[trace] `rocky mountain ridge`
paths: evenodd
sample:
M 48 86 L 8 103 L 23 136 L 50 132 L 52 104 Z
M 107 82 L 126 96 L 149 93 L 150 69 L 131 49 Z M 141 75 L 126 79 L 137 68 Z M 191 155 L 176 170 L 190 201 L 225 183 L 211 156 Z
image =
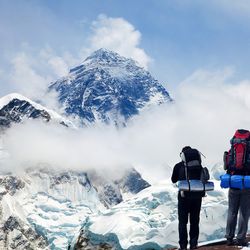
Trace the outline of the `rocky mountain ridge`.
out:
M 13 93 L 0 98 L 0 128 L 2 129 L 10 127 L 12 124 L 19 123 L 29 120 L 34 119 L 39 119 L 45 122 L 56 122 L 66 126 L 71 126 L 71 122 L 61 116 L 54 111 L 47 108 L 17 93 Z

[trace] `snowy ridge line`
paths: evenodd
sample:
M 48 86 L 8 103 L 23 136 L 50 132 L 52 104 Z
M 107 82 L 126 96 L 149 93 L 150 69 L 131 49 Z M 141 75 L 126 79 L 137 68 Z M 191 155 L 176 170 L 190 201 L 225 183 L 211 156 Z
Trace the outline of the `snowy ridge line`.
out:
M 22 100 L 20 101 L 25 101 L 29 103 L 35 108 L 39 110 L 43 110 L 48 112 L 52 117 L 52 118 L 56 119 L 61 120 L 64 118 L 58 114 L 54 111 L 45 107 L 40 104 L 37 103 L 22 95 L 17 93 L 12 93 L 10 94 L 9 94 L 0 98 L 0 109 L 1 109 L 5 106 L 10 102 L 15 99 Z

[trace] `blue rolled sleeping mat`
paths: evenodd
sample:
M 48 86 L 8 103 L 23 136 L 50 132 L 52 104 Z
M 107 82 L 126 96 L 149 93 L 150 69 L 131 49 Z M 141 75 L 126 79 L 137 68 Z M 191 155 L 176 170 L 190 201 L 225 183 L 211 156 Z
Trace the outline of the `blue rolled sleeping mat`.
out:
M 205 182 L 205 183 L 200 180 L 183 180 L 178 182 L 178 187 L 180 191 L 190 191 L 194 192 L 205 191 L 210 191 L 214 190 L 214 183 L 210 181 Z
M 245 189 L 250 189 L 250 176 L 235 175 L 225 174 L 221 176 L 220 177 L 221 181 L 220 186 L 223 188 L 228 188 Z
M 245 189 L 250 189 L 250 176 L 244 176 L 244 185 Z
M 223 174 L 225 175 L 221 175 L 220 178 L 221 182 L 220 184 L 221 188 L 229 188 L 230 186 L 231 179 L 231 175 L 229 174 Z

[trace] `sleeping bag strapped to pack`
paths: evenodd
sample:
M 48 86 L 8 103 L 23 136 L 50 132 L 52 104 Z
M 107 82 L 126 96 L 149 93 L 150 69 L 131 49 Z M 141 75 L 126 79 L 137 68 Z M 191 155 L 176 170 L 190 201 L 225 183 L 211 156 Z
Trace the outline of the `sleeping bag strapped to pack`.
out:
M 198 180 L 183 180 L 178 182 L 178 187 L 180 191 L 192 191 L 190 192 L 212 191 L 214 190 L 214 183 L 210 181 L 202 182 L 204 181 Z
M 220 185 L 222 188 L 226 188 L 243 189 L 250 189 L 250 176 L 235 175 L 225 174 L 221 176 L 220 177 L 221 181 Z
M 231 144 L 231 149 L 227 152 L 224 153 L 224 169 L 226 170 L 233 171 L 237 170 L 250 169 L 250 133 L 248 130 L 240 129 L 235 132 L 235 133 L 233 137 L 230 142 Z

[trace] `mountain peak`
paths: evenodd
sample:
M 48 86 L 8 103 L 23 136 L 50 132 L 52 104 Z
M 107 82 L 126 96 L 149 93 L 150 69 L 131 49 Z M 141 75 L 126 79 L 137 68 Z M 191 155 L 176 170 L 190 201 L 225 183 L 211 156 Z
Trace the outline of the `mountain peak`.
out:
M 32 101 L 29 99 L 20 94 L 16 93 L 11 93 L 4 96 L 5 97 L 0 98 L 0 109 L 6 105 L 11 101 L 15 99 L 16 99 L 29 102 L 31 103 Z
M 102 48 L 95 51 L 88 57 L 86 59 L 83 63 L 83 64 L 96 63 L 100 65 L 118 65 L 126 63 L 130 63 L 135 64 L 137 63 L 133 60 L 129 58 L 124 57 L 117 53 L 113 51 L 103 48 Z
M 51 84 L 49 89 L 58 92 L 59 102 L 63 104 L 66 114 L 74 116 L 81 119 L 85 123 L 101 121 L 102 122 L 116 124 L 124 124 L 131 117 L 140 113 L 141 110 L 148 107 L 168 102 L 172 100 L 167 91 L 157 80 L 153 78 L 149 72 L 138 66 L 134 60 L 122 56 L 115 52 L 105 49 L 99 49 L 91 54 L 82 64 L 70 70 L 69 75 Z
M 93 52 L 92 53 L 89 57 L 96 57 L 109 56 L 111 55 L 120 56 L 119 54 L 113 51 L 109 50 L 105 48 L 101 48 Z

